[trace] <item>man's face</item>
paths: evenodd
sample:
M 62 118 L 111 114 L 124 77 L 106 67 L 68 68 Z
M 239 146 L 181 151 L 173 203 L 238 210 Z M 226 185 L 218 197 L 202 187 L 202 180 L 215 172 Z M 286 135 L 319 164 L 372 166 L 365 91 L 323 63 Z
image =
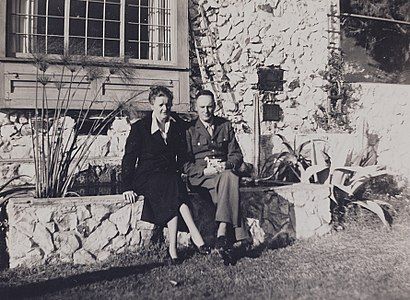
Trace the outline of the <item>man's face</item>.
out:
M 199 119 L 202 121 L 209 123 L 212 121 L 214 115 L 215 107 L 215 102 L 214 102 L 212 97 L 208 95 L 202 95 L 197 98 L 196 104 L 196 108 L 198 115 Z
M 172 105 L 171 101 L 165 96 L 157 96 L 154 101 L 151 105 L 151 107 L 153 111 L 154 116 L 161 122 L 165 122 L 168 118 L 169 117 Z

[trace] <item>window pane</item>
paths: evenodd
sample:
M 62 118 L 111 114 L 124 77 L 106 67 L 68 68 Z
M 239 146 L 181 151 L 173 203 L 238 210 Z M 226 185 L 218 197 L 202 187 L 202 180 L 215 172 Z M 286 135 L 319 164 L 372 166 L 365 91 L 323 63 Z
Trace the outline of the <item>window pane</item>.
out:
M 64 16 L 64 14 L 65 0 L 51 0 L 53 1 L 49 1 L 48 8 L 48 12 L 50 16 Z
M 37 23 L 37 27 L 34 29 L 38 29 L 33 31 L 36 32 L 40 34 L 45 34 L 46 26 L 46 18 L 44 17 L 38 17 L 36 18 Z
M 149 35 L 148 30 L 149 30 L 147 25 L 141 25 L 140 33 L 141 35 L 141 41 L 149 41 Z
M 139 9 L 138 7 L 128 6 L 126 10 L 126 16 L 127 22 L 135 22 L 135 23 L 139 22 L 139 12 L 138 14 Z
M 46 0 L 38 0 L 38 6 L 36 14 L 42 15 L 46 15 Z
M 140 58 L 143 59 L 148 59 L 149 57 L 149 43 L 143 42 L 143 44 L 142 42 L 140 46 L 141 51 Z
M 115 22 L 106 22 L 105 25 L 105 37 L 112 38 L 120 38 L 120 24 Z
M 126 44 L 125 55 L 131 58 L 139 58 L 139 43 L 131 42 L 127 42 Z
M 88 21 L 88 36 L 95 37 L 102 37 L 103 29 L 103 25 L 102 21 Z
M 60 18 L 53 18 L 49 17 L 48 20 L 48 34 L 55 35 L 64 35 L 64 19 Z
M 69 30 L 69 32 L 70 36 L 74 35 L 75 36 L 85 36 L 85 20 L 79 19 L 70 19 Z
M 64 50 L 64 38 L 62 37 L 48 37 L 47 40 L 47 53 L 54 54 L 63 54 Z
M 88 39 L 87 42 L 87 53 L 88 55 L 97 56 L 102 56 L 103 52 L 102 50 L 103 48 L 103 44 L 102 40 L 90 39 Z
M 139 40 L 139 32 L 138 25 L 128 24 L 127 23 L 126 30 L 126 40 L 132 40 L 136 41 Z
M 109 56 L 111 57 L 115 56 L 119 56 L 119 49 L 120 45 L 119 41 L 115 41 L 105 40 L 105 56 Z
M 71 0 L 70 3 L 70 16 L 75 17 L 85 17 L 86 15 L 86 1 L 80 0 Z
M 106 9 L 105 18 L 108 20 L 120 20 L 120 6 L 115 4 L 106 4 Z
M 45 36 L 33 36 L 32 39 L 32 44 L 29 50 L 35 53 L 44 53 L 46 48 L 45 46 L 45 42 L 46 40 Z
M 103 19 L 103 7 L 104 9 L 103 3 L 99 3 L 89 2 L 88 15 L 89 18 Z
M 70 38 L 69 41 L 69 52 L 70 54 L 79 55 L 84 55 L 85 53 L 85 39 L 83 38 Z

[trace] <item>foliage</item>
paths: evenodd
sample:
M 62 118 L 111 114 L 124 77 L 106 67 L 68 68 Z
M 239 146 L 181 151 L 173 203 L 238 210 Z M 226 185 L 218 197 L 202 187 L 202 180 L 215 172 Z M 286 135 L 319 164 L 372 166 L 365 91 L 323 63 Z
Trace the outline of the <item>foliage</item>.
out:
M 363 193 L 366 185 L 373 179 L 388 175 L 385 167 L 377 165 L 371 150 L 364 150 L 352 159 L 352 151 L 350 151 L 345 160 L 345 166 L 335 166 L 331 164 L 324 166 L 314 166 L 307 168 L 303 181 L 308 182 L 314 174 L 328 170 L 329 175 L 324 184 L 330 184 L 331 193 L 330 198 L 335 203 L 334 211 L 339 219 L 341 219 L 340 213 L 344 210 L 344 206 L 358 205 L 371 211 L 377 215 L 386 226 L 391 218 L 386 218 L 388 210 L 384 208 L 390 206 L 386 202 L 375 200 L 363 199 Z
M 114 77 L 119 78 L 124 81 L 130 81 L 133 70 L 128 67 L 126 62 L 114 59 L 104 65 L 87 56 L 63 55 L 57 58 L 48 56 L 41 53 L 33 53 L 36 70 L 36 86 L 35 109 L 34 117 L 30 120 L 32 135 L 36 180 L 36 197 L 64 197 L 72 184 L 76 173 L 82 168 L 89 154 L 90 146 L 106 127 L 122 109 L 125 103 L 134 98 L 138 93 L 131 93 L 128 98 L 120 101 L 115 109 L 109 111 L 107 102 L 101 103 L 99 98 L 106 83 Z M 72 113 L 71 107 L 74 102 L 80 103 L 80 108 L 71 119 Z M 95 115 L 94 111 L 99 111 Z
M 259 181 L 270 180 L 292 182 L 300 182 L 302 178 L 306 177 L 305 172 L 308 167 L 312 166 L 312 160 L 317 162 L 317 154 L 315 148 L 315 142 L 320 141 L 325 142 L 320 139 L 315 139 L 309 140 L 303 143 L 297 148 L 295 140 L 293 146 L 287 141 L 285 137 L 279 134 L 275 134 L 281 139 L 283 144 L 287 149 L 287 151 L 276 153 L 268 157 L 261 169 Z M 312 159 L 309 159 L 301 154 L 307 145 L 312 145 Z
M 341 129 L 351 131 L 350 123 L 348 117 L 348 109 L 353 105 L 355 101 L 352 96 L 352 86 L 344 81 L 344 58 L 342 53 L 338 51 L 331 51 L 326 70 L 321 72 L 322 77 L 328 82 L 322 87 L 328 94 L 327 103 L 324 105 L 320 105 L 315 117 L 320 127 L 326 130 L 333 129 Z
M 364 48 L 369 55 L 374 59 L 380 69 L 386 73 L 377 75 L 381 76 L 389 76 L 390 73 L 397 77 L 399 72 L 408 68 L 410 51 L 409 44 L 408 26 L 402 24 L 358 18 L 352 18 L 348 17 L 341 20 L 343 29 L 346 36 L 354 38 L 356 44 Z M 341 2 L 341 12 L 398 20 L 410 22 L 410 2 L 407 0 L 345 0 Z

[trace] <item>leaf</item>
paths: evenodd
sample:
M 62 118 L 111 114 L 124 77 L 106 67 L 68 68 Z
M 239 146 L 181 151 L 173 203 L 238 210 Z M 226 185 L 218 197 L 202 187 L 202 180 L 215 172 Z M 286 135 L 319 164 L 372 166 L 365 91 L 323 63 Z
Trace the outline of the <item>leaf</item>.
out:
M 304 147 L 310 143 L 313 143 L 319 141 L 326 142 L 326 140 L 318 139 L 312 139 L 310 140 L 309 140 L 303 143 L 298 147 L 297 154 L 300 154 Z
M 377 215 L 381 220 L 385 226 L 389 226 L 389 224 L 386 219 L 384 213 L 384 212 L 381 206 L 373 201 L 369 200 L 365 201 L 354 201 L 350 203 L 355 204 L 365 208 L 371 211 Z
M 305 171 L 302 171 L 301 178 L 301 182 L 309 183 L 312 176 L 330 168 L 328 166 L 318 165 L 308 167 Z
M 296 156 L 297 156 L 295 151 L 291 145 L 290 144 L 285 137 L 279 134 L 276 134 L 277 136 L 281 138 L 282 142 L 287 148 L 289 152 Z

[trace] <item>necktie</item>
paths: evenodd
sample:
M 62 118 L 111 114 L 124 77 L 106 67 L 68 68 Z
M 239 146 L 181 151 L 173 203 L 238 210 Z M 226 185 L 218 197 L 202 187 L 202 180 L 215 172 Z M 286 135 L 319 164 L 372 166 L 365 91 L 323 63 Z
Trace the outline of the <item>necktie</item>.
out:
M 211 137 L 213 136 L 213 125 L 208 125 L 207 128 L 207 130 Z

